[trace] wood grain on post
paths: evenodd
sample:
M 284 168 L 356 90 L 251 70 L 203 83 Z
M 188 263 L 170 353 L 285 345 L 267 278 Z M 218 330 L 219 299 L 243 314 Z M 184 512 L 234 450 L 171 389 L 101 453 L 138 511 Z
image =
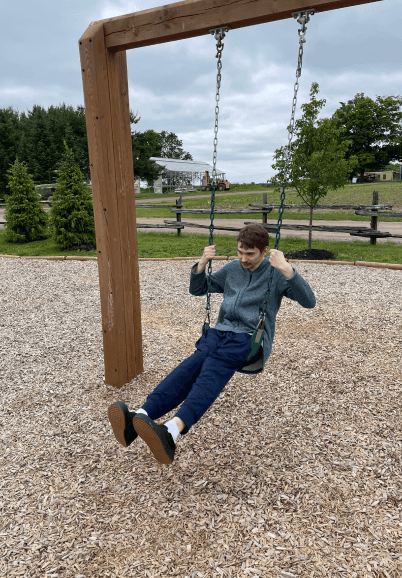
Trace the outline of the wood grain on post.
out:
M 378 225 L 377 224 L 378 217 L 372 215 L 371 220 L 371 227 L 373 230 L 377 230 Z M 373 191 L 373 205 L 377 205 L 378 203 L 378 191 Z M 370 244 L 372 245 L 376 245 L 376 239 L 377 238 L 374 237 L 370 238 Z
M 267 213 L 272 211 L 272 209 L 270 210 L 265 210 L 262 215 L 262 224 L 267 224 Z M 267 204 L 267 193 L 263 193 L 263 203 L 264 205 Z
M 80 39 L 80 53 L 86 110 L 86 117 L 93 196 L 100 288 L 105 370 L 105 383 L 120 387 L 143 371 L 141 317 L 138 256 L 133 165 L 129 111 L 126 52 L 111 53 L 105 48 L 103 24 L 93 24 Z

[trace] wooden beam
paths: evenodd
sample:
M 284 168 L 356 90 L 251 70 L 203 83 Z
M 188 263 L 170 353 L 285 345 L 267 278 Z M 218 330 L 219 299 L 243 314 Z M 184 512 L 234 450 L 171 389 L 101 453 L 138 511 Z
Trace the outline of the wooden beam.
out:
M 208 34 L 210 28 L 227 25 L 233 29 L 292 17 L 291 12 L 311 8 L 324 11 L 381 0 L 281 0 L 185 0 L 181 2 L 136 13 L 92 23 L 80 39 L 79 46 L 86 111 L 86 119 L 91 173 L 99 273 L 106 384 L 120 387 L 143 372 L 142 338 L 138 252 L 132 148 L 130 125 L 126 49 L 161 43 Z
M 85 104 L 95 223 L 100 289 L 106 384 L 120 387 L 143 371 L 141 317 L 138 254 L 133 164 L 129 110 L 126 52 L 112 53 L 105 48 L 103 24 L 90 26 L 79 42 Z
M 293 12 L 314 7 L 319 12 L 321 12 L 369 3 L 383 0 L 185 0 L 183 1 L 97 22 L 104 25 L 106 47 L 110 50 L 124 50 L 183 39 L 208 34 L 210 29 L 225 25 L 233 29 L 290 18 Z

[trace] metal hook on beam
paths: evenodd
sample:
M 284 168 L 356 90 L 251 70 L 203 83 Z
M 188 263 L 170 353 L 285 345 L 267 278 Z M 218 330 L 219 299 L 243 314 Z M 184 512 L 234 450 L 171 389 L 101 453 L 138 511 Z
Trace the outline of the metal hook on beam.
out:
M 224 38 L 226 34 L 230 29 L 230 27 L 226 26 L 222 26 L 224 27 L 219 27 L 214 29 L 210 29 L 209 32 L 214 36 L 216 41 L 219 42 L 224 39 Z
M 291 14 L 297 21 L 301 26 L 301 29 L 299 29 L 299 36 L 301 40 L 301 42 L 305 42 L 305 38 L 304 37 L 307 29 L 306 26 L 310 19 L 310 16 L 314 15 L 317 11 L 314 9 L 307 9 L 309 10 L 295 12 Z

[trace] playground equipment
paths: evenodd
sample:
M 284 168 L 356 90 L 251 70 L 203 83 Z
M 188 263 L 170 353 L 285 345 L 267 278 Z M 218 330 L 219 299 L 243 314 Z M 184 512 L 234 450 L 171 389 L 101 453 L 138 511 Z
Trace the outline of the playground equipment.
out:
M 137 230 L 135 226 L 136 216 L 126 51 L 130 49 L 210 34 L 211 30 L 224 26 L 234 29 L 290 18 L 295 11 L 306 10 L 305 0 L 287 0 L 279 3 L 271 0 L 236 0 L 186 0 L 176 3 L 92 23 L 80 38 L 79 45 L 86 114 L 99 272 L 105 369 L 105 383 L 120 387 L 143 372 L 141 314 Z M 318 12 L 370 3 L 377 0 L 310 0 L 308 7 Z
M 299 39 L 298 61 L 297 66 L 291 117 L 288 133 L 288 144 L 285 158 L 284 175 L 282 185 L 281 201 L 277 225 L 275 249 L 279 248 L 280 234 L 285 197 L 285 190 L 290 161 L 291 143 L 294 129 L 299 77 L 301 76 L 303 55 L 303 45 L 306 41 L 305 36 L 310 16 L 315 14 L 315 10 L 310 9 L 291 14 L 301 26 L 298 31 Z M 221 60 L 224 46 L 222 40 L 227 32 L 227 26 L 211 31 L 217 42 L 217 80 L 214 136 L 213 170 L 213 175 L 211 201 L 211 219 L 209 244 L 213 245 L 215 189 L 219 189 L 220 183 L 216 178 L 216 172 L 218 123 L 221 76 L 222 65 Z M 263 368 L 263 336 L 267 305 L 271 288 L 274 269 L 272 266 L 263 304 L 260 308 L 260 319 L 251 339 L 251 351 L 245 364 L 237 371 L 243 373 L 260 373 Z M 211 259 L 208 269 L 206 316 L 202 328 L 202 334 L 206 333 L 210 327 L 210 277 L 212 273 Z

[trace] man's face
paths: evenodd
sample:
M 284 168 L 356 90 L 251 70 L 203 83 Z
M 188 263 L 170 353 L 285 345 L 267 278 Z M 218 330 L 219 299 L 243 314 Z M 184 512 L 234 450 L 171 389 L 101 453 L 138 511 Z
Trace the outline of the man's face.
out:
M 268 248 L 261 253 L 257 247 L 249 248 L 241 247 L 241 243 L 238 243 L 238 257 L 243 267 L 246 269 L 253 271 L 259 266 L 265 257 Z

